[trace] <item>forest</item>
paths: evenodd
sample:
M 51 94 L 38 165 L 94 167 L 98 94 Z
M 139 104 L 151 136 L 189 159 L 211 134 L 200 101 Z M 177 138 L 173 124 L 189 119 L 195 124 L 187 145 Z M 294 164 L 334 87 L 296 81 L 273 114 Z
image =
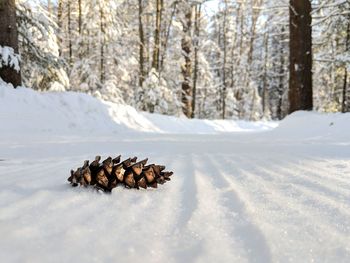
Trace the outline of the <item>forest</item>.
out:
M 19 84 L 40 91 L 73 91 L 87 93 L 104 100 L 130 105 L 141 111 L 203 119 L 279 120 L 295 110 L 314 110 L 324 112 L 348 112 L 350 108 L 349 80 L 350 4 L 347 0 L 304 1 L 294 0 L 168 0 L 46 0 L 2 0 L 3 7 L 0 11 L 0 60 L 2 64 L 0 75 L 6 82 L 9 70 L 15 69 L 22 82 L 13 82 L 15 86 Z M 5 28 L 12 27 L 11 33 Z
M 302 262 L 349 263 L 350 256 L 350 0 L 0 0 L 0 260 L 7 263 L 50 262 L 193 263 L 253 263 Z

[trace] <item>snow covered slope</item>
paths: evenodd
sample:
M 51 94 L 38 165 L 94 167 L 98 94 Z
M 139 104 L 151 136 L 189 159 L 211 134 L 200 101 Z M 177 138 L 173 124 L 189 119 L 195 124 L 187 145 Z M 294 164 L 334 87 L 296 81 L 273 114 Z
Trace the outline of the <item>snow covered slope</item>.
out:
M 315 139 L 332 140 L 345 140 L 349 139 L 349 135 L 350 127 L 350 113 L 343 114 L 341 113 L 333 113 L 329 114 L 314 112 L 296 112 L 289 116 L 281 122 L 276 132 L 280 136 L 287 136 L 290 140 L 291 138 L 298 139 L 296 138 L 302 139 L 303 138 L 309 140 L 313 138 Z
M 0 227 L 0 257 L 2 262 L 286 262 L 350 262 L 350 116 L 338 114 L 324 115 L 313 113 L 296 113 L 286 119 L 275 130 L 257 133 L 245 131 L 268 129 L 277 124 L 193 121 L 171 118 L 138 113 L 131 108 L 114 106 L 80 94 L 42 94 L 22 89 L 16 91 L 0 88 Z M 85 190 L 70 188 L 66 181 L 70 169 L 81 165 L 83 160 L 93 158 L 96 154 L 150 157 L 153 161 L 164 164 L 175 173 L 171 182 L 156 190 L 128 190 L 117 187 L 110 196 Z M 153 132 L 148 133 L 134 132 L 136 130 Z M 232 134 L 226 131 L 241 131 Z
M 118 133 L 132 130 L 146 132 L 171 133 L 193 133 L 194 128 L 199 133 L 210 133 L 239 131 L 252 131 L 267 130 L 276 127 L 276 123 L 271 123 L 262 122 L 252 123 L 240 121 L 205 121 L 191 120 L 146 113 L 140 113 L 130 106 L 101 101 L 86 94 L 72 92 L 58 93 L 39 93 L 27 88 L 19 88 L 15 90 L 0 83 L 0 118 L 8 124 L 2 128 L 2 132 L 18 132 L 63 134 L 70 133 L 109 133 L 113 132 Z

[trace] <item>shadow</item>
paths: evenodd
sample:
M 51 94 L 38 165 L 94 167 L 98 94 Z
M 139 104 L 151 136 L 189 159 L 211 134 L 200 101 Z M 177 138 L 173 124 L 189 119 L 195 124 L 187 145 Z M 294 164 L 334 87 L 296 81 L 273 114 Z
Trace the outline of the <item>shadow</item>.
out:
M 267 241 L 261 229 L 251 220 L 251 216 L 247 210 L 245 202 L 235 190 L 235 186 L 224 174 L 229 171 L 223 171 L 218 161 L 206 155 L 203 162 L 206 163 L 206 170 L 215 172 L 215 175 L 211 176 L 213 186 L 220 190 L 221 194 L 222 205 L 228 209 L 228 211 L 236 214 L 235 221 L 231 230 L 232 235 L 241 242 L 247 254 L 248 260 L 250 262 L 271 262 L 272 260 L 271 252 Z M 230 169 L 229 174 L 239 174 L 239 170 Z M 223 160 L 223 164 L 227 161 Z

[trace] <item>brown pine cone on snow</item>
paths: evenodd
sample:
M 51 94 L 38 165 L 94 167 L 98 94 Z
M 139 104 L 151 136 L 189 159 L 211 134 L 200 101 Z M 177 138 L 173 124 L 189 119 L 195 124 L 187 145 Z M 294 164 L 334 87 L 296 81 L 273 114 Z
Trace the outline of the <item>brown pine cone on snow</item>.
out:
M 135 188 L 137 189 L 142 188 L 147 189 L 147 187 L 157 188 L 159 184 L 163 184 L 167 181 L 170 181 L 170 178 L 174 172 L 164 172 L 166 166 L 153 164 L 146 166 L 148 158 L 137 162 L 137 157 L 129 158 L 125 160 L 121 161 L 121 157 L 120 155 L 115 158 L 109 157 L 101 162 L 101 156 L 96 156 L 94 161 L 89 164 L 89 160 L 84 161 L 83 166 L 71 171 L 71 174 L 68 180 L 73 187 L 80 185 L 86 187 L 91 186 L 99 190 L 106 192 L 111 192 L 113 188 L 117 187 L 119 185 L 123 185 L 127 188 Z

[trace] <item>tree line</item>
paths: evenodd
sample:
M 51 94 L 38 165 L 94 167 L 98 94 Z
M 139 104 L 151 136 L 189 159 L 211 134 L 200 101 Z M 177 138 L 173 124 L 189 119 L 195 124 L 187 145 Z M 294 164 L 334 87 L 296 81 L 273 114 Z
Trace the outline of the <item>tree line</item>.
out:
M 350 110 L 349 79 L 350 1 L 268 0 L 217 0 L 217 8 L 208 12 L 208 1 L 202 0 L 128 0 L 62 0 L 54 1 L 0 0 L 0 77 L 14 86 L 23 85 L 39 90 L 66 90 L 86 92 L 102 99 L 131 105 L 140 110 L 171 115 L 184 115 L 190 118 L 226 118 L 256 120 L 261 119 L 280 119 L 297 110 L 316 110 L 330 112 Z

